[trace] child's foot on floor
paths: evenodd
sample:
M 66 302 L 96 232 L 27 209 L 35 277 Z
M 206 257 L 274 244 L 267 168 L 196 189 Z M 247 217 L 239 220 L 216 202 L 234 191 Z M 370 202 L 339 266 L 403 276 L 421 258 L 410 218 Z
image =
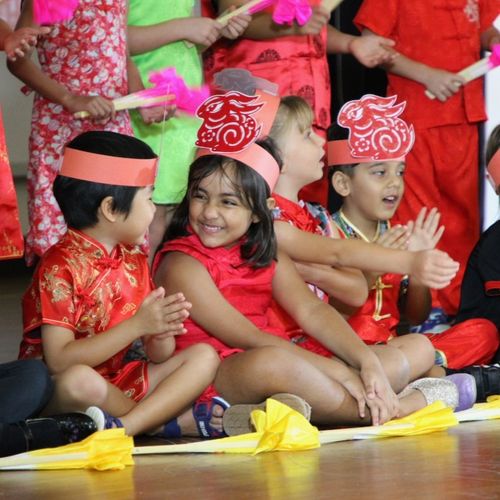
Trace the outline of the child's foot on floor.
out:
M 160 431 L 153 434 L 155 437 L 168 438 L 177 438 L 182 436 L 212 438 L 222 437 L 226 436 L 223 426 L 223 418 L 224 412 L 231 406 L 223 398 L 216 396 L 209 401 L 195 403 L 191 410 L 185 412 L 177 418 L 166 423 Z

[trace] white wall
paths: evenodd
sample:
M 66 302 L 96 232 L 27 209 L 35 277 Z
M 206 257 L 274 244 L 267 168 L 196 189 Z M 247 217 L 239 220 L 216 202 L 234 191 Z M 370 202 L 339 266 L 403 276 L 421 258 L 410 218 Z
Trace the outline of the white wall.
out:
M 500 68 L 498 68 L 488 74 L 486 78 L 486 100 L 488 119 L 484 127 L 483 131 L 485 139 L 485 143 L 491 132 L 496 125 L 500 124 Z M 499 218 L 499 199 L 487 180 L 483 180 L 484 184 L 484 212 L 483 228 L 486 229 Z M 494 24 L 497 29 L 500 30 L 500 16 L 498 16 Z

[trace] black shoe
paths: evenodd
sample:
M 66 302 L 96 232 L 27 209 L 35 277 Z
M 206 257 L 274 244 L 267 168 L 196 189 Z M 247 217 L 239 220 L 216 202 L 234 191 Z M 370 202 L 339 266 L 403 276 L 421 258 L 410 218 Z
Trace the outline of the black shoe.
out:
M 500 363 L 496 363 L 491 365 L 475 365 L 469 366 L 459 369 L 446 369 L 447 374 L 456 373 L 467 373 L 473 376 L 476 382 L 477 390 L 477 402 L 484 402 L 488 396 L 500 394 Z
M 97 431 L 97 426 L 93 419 L 84 413 L 76 413 L 60 414 L 48 417 L 31 419 L 16 424 L 24 430 L 29 451 L 40 448 L 59 446 L 80 441 Z

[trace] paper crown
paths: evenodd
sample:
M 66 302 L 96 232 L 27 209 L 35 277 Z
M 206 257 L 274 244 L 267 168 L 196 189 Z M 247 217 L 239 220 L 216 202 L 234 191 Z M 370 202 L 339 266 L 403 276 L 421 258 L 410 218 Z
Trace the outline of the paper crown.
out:
M 198 157 L 217 154 L 241 161 L 253 169 L 263 177 L 272 191 L 279 175 L 279 167 L 273 156 L 255 143 L 256 140 L 267 135 L 274 121 L 280 100 L 277 96 L 258 90 L 255 95 L 248 95 L 235 91 L 211 96 L 197 109 L 197 116 L 203 119 L 203 123 L 199 129 L 196 144 L 200 149 L 197 154 Z
M 487 166 L 487 177 L 493 188 L 497 193 L 500 183 L 500 149 L 498 149 L 491 159 Z
M 349 129 L 349 139 L 328 142 L 328 165 L 335 165 L 364 163 L 378 161 L 403 161 L 413 145 L 415 137 L 413 126 L 408 124 L 399 117 L 406 105 L 406 101 L 396 104 L 397 96 L 386 97 L 386 98 L 368 94 L 357 100 L 350 101 L 344 104 L 338 115 L 337 122 L 340 126 Z
M 157 165 L 158 159 L 136 159 L 111 156 L 82 151 L 68 147 L 66 147 L 64 153 L 60 175 L 81 180 L 105 184 L 136 187 L 142 187 L 153 185 L 156 177 Z

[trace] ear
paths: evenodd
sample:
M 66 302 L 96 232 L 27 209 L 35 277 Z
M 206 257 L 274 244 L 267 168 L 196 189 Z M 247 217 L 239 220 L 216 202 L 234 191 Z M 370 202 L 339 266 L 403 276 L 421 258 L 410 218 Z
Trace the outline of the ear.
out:
M 104 198 L 101 202 L 99 206 L 99 215 L 103 217 L 106 220 L 110 222 L 116 222 L 118 214 L 114 211 L 113 206 L 113 202 L 114 200 L 112 196 L 109 196 Z
M 266 201 L 267 206 L 270 211 L 274 209 L 276 206 L 276 202 L 274 198 L 272 197 L 268 197 Z
M 350 180 L 347 175 L 340 171 L 336 171 L 333 175 L 331 181 L 333 189 L 341 196 L 344 197 L 348 196 L 350 193 Z

